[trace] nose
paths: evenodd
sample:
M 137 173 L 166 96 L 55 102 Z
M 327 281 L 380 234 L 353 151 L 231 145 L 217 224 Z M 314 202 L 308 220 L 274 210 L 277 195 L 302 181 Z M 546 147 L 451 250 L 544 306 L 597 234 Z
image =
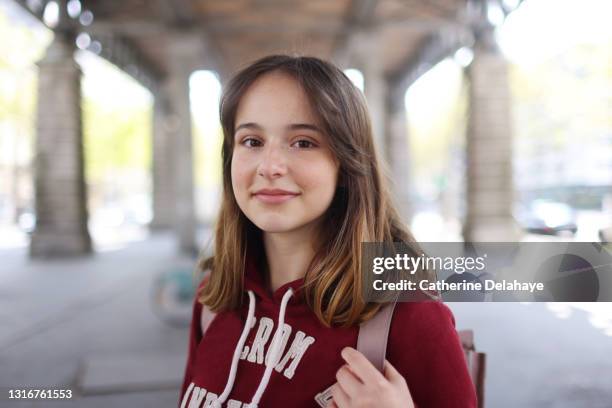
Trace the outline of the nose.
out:
M 258 167 L 258 175 L 266 178 L 273 179 L 281 177 L 287 173 L 287 162 L 284 151 L 278 143 L 270 142 L 265 145 L 261 157 Z

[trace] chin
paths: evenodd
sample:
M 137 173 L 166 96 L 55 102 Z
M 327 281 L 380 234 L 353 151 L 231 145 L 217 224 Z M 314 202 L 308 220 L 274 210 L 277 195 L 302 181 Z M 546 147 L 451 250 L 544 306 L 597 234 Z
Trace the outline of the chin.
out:
M 280 233 L 287 232 L 291 231 L 295 229 L 299 226 L 284 222 L 272 222 L 269 221 L 265 222 L 259 222 L 253 223 L 264 232 L 273 233 Z
M 277 215 L 267 217 L 257 217 L 251 220 L 258 228 L 265 232 L 272 233 L 278 233 L 289 232 L 298 229 L 305 224 L 301 222 L 294 219 L 287 219 L 284 217 L 280 217 Z

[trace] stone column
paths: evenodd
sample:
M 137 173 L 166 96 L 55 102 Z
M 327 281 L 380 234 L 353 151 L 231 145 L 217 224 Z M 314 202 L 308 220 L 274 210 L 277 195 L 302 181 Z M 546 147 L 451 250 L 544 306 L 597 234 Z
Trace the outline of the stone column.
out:
M 29 254 L 34 257 L 49 256 L 69 256 L 89 253 L 93 249 L 87 227 L 87 218 L 86 187 L 84 177 L 83 139 L 81 117 L 80 70 L 73 58 L 75 48 L 73 35 L 57 33 L 47 51 L 45 56 L 39 63 L 39 71 L 36 150 L 34 161 L 35 173 L 34 177 L 36 214 L 36 228 L 32 235 Z
M 467 172 L 467 212 L 463 232 L 465 241 L 513 241 L 519 238 L 520 232 L 512 217 L 512 209 L 514 198 L 512 154 L 512 135 L 507 63 L 499 51 L 495 43 L 492 27 L 487 26 L 477 29 L 473 63 L 467 69 L 470 91 L 470 112 L 468 124 L 466 164 Z
M 382 68 L 381 59 L 378 55 L 381 49 L 381 45 L 378 39 L 380 38 L 376 29 L 370 27 L 354 34 L 354 38 L 351 48 L 353 64 L 361 71 L 364 79 L 364 94 L 366 98 L 372 124 L 372 131 L 377 150 L 379 154 L 384 155 L 385 149 L 385 129 L 387 85 Z
M 385 153 L 388 163 L 390 176 L 396 205 L 402 219 L 408 227 L 412 217 L 411 199 L 412 201 L 412 179 L 409 141 L 407 125 L 407 116 L 402 92 L 394 91 L 394 87 L 388 86 L 388 94 L 385 114 L 386 118 L 385 138 L 384 145 L 386 146 Z
M 171 65 L 167 82 L 168 94 L 170 98 L 170 138 L 173 146 L 174 178 L 175 228 L 179 243 L 180 251 L 187 254 L 197 254 L 198 248 L 196 242 L 196 219 L 194 189 L 192 131 L 189 85 L 190 74 L 194 71 L 195 63 L 193 56 L 199 48 L 199 44 L 190 37 L 175 36 L 172 41 L 170 61 Z
M 153 138 L 153 160 L 152 164 L 153 188 L 153 219 L 150 226 L 153 230 L 159 230 L 172 228 L 175 219 L 174 198 L 174 163 L 173 159 L 174 151 L 174 146 L 171 138 L 173 130 L 173 117 L 169 111 L 169 102 L 167 97 L 163 91 L 159 91 L 155 98 L 153 112 L 153 124 L 152 128 Z

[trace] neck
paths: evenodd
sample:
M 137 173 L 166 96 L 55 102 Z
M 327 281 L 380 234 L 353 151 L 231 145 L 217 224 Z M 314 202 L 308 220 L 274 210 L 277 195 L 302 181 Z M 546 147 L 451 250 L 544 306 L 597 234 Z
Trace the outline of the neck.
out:
M 272 292 L 276 291 L 278 288 L 287 283 L 304 277 L 306 270 L 314 255 L 315 251 L 312 244 L 314 235 L 313 227 L 288 232 L 278 233 L 263 232 L 263 240 L 268 266 L 268 281 Z

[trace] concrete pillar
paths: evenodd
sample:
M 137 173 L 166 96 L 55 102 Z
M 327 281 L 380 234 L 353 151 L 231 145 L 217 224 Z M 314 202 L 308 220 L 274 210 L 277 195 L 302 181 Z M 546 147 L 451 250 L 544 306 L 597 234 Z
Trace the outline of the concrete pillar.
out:
M 80 69 L 73 58 L 74 48 L 74 39 L 71 35 L 57 33 L 43 58 L 39 63 L 38 105 L 37 116 L 37 134 L 34 163 L 35 169 L 34 182 L 35 186 L 36 228 L 32 236 L 29 253 L 34 257 L 49 256 L 68 256 L 90 253 L 92 248 L 90 236 L 87 227 L 86 187 L 84 177 L 83 139 L 81 117 Z
M 380 154 L 384 154 L 386 148 L 384 144 L 385 140 L 385 132 L 387 86 L 379 53 L 382 48 L 378 39 L 379 35 L 376 29 L 365 29 L 354 34 L 354 38 L 352 44 L 352 61 L 354 66 L 361 71 L 364 79 L 364 93 L 367 101 L 372 123 L 372 130 L 377 150 Z
M 406 111 L 404 102 L 403 93 L 399 94 L 390 86 L 388 86 L 387 108 L 385 112 L 386 116 L 385 142 L 384 143 L 386 147 L 385 154 L 387 158 L 394 196 L 397 207 L 401 217 L 405 224 L 409 226 L 412 216 L 412 210 L 411 205 L 412 193 L 411 163 Z
M 197 51 L 199 44 L 195 43 L 189 38 L 175 36 L 171 45 L 170 70 L 166 85 L 168 90 L 170 104 L 169 109 L 171 113 L 169 131 L 173 146 L 174 176 L 175 230 L 178 237 L 180 251 L 187 254 L 197 254 L 198 250 L 196 242 L 196 219 L 194 189 L 192 131 L 189 85 L 189 78 L 194 69 L 193 53 Z
M 467 212 L 463 232 L 465 241 L 513 241 L 519 238 L 520 232 L 512 217 L 512 208 L 514 199 L 512 155 L 512 135 L 507 63 L 496 46 L 491 27 L 481 28 L 476 35 L 474 59 L 467 72 L 470 90 L 470 113 L 468 123 L 466 162 L 467 174 Z
M 172 132 L 176 132 L 175 125 L 172 120 L 174 116 L 170 114 L 168 98 L 162 90 L 155 97 L 153 112 L 153 124 L 152 129 L 153 135 L 153 158 L 152 167 L 153 177 L 153 219 L 150 226 L 153 230 L 170 229 L 174 225 L 175 213 L 174 186 L 175 182 L 174 169 L 174 145 L 172 142 Z

